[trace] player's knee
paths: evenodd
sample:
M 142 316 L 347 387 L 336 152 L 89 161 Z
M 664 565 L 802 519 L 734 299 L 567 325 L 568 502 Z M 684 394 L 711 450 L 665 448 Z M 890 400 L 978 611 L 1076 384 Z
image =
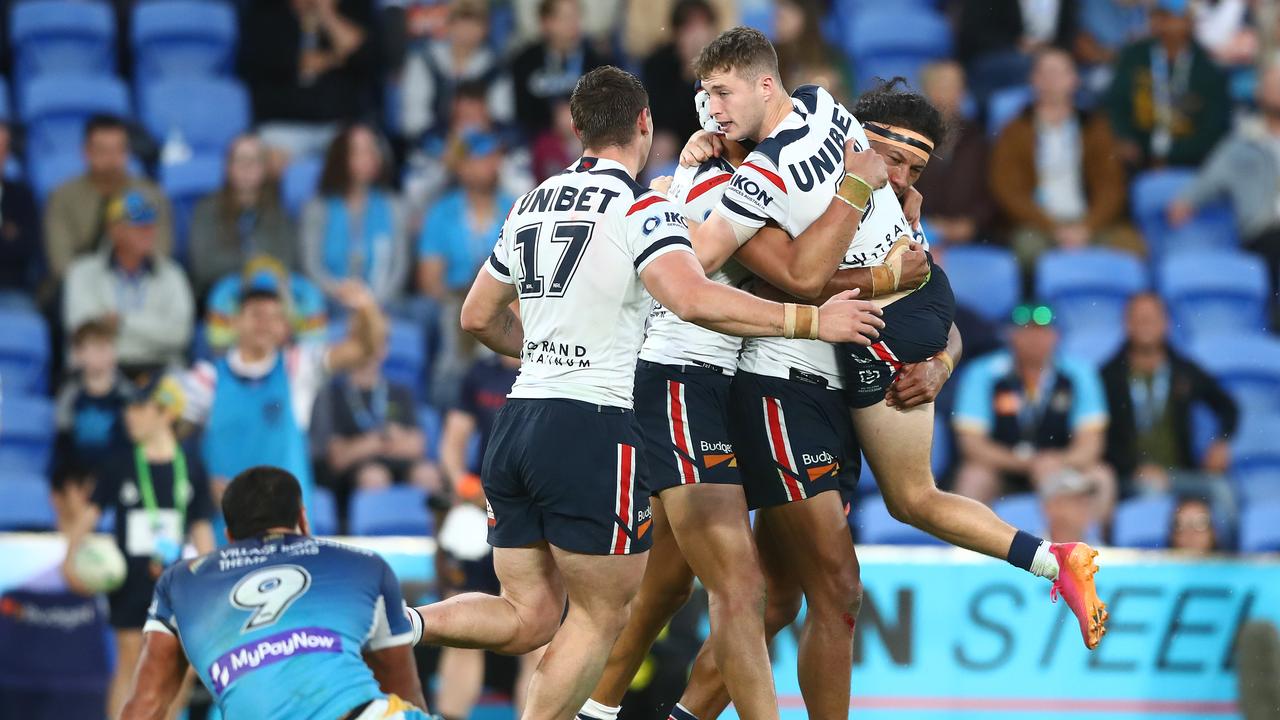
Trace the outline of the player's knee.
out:
M 883 494 L 886 506 L 891 516 L 900 522 L 911 525 L 918 525 L 926 515 L 930 500 L 930 496 L 939 492 L 933 485 L 916 488 L 912 487 L 906 490 Z
M 645 589 L 637 598 L 635 602 L 653 610 L 660 614 L 672 615 L 684 606 L 693 594 L 693 579 L 691 575 L 687 580 L 659 588 Z
M 814 596 L 809 598 L 811 612 L 828 612 L 849 613 L 855 616 L 861 604 L 863 589 L 858 566 L 854 563 L 844 563 L 826 573 Z
M 802 603 L 802 596 L 798 593 L 774 593 L 768 597 L 765 612 L 765 624 L 767 635 L 772 636 L 793 623 L 798 616 Z

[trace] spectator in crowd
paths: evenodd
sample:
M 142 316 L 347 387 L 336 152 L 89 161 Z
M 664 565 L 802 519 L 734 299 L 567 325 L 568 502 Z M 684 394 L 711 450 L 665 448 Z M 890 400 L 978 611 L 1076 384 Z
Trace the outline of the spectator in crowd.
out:
M 1195 166 L 1201 163 L 1215 144 L 1229 129 L 1231 108 L 1226 78 L 1210 57 L 1192 38 L 1192 25 L 1186 0 L 1158 0 L 1149 17 L 1153 38 L 1132 43 L 1122 50 L 1115 64 L 1115 76 L 1106 98 L 1111 125 L 1119 141 L 1114 150 L 1129 167 L 1142 169 L 1165 166 Z
M 88 320 L 100 319 L 117 329 L 117 350 L 120 362 L 129 376 L 140 370 L 181 363 L 192 336 L 194 313 L 192 293 L 184 272 L 177 263 L 157 251 L 159 211 L 140 190 L 130 190 L 110 200 L 104 212 L 105 231 L 111 243 L 100 251 L 77 259 L 68 269 L 63 298 L 63 326 L 68 334 Z
M 1239 231 L 1247 246 L 1265 258 L 1270 270 L 1271 288 L 1280 290 L 1280 211 L 1276 199 L 1280 194 L 1280 60 L 1272 60 L 1260 75 L 1255 91 L 1259 117 L 1243 120 L 1236 130 L 1215 148 L 1197 174 L 1196 178 L 1168 208 L 1168 222 L 1174 226 L 1183 225 L 1193 217 L 1197 210 L 1223 196 L 1230 200 Z
M 382 373 L 386 352 L 385 342 L 375 355 L 362 364 L 332 378 L 316 401 L 312 417 L 311 438 L 324 456 L 327 473 L 341 496 L 353 490 L 381 490 L 396 484 L 411 484 L 427 490 L 439 489 L 438 471 L 425 460 L 426 437 L 417 420 L 412 389 L 389 381 Z
M 326 297 L 319 287 L 299 273 L 289 271 L 275 259 L 267 256 L 257 256 L 245 265 L 243 272 L 226 276 L 214 285 L 207 298 L 205 321 L 205 342 L 209 351 L 217 355 L 230 348 L 236 342 L 236 319 L 239 308 L 239 300 L 244 288 L 265 273 L 273 277 L 283 300 L 290 341 L 297 343 L 323 342 L 327 336 L 328 321 Z
M 1193 5 L 1194 36 L 1198 44 L 1207 50 L 1220 66 L 1241 66 L 1251 64 L 1258 53 L 1260 40 L 1257 31 L 1248 23 L 1249 0 L 1203 0 Z
M 1047 477 L 1066 466 L 1085 475 L 1097 489 L 1098 518 L 1109 518 L 1115 499 L 1115 480 L 1102 460 L 1108 416 L 1102 386 L 1096 373 L 1084 364 L 1055 355 L 1058 337 L 1050 307 L 1020 305 L 1013 312 L 1008 351 L 995 353 L 969 364 L 961 376 L 953 418 L 962 462 L 956 478 L 956 492 L 989 503 L 1004 494 L 1041 489 Z
M 399 199 L 389 186 L 390 158 L 386 145 L 370 126 L 355 123 L 342 131 L 334 138 L 326 154 L 319 182 L 319 197 L 310 201 L 304 209 L 302 223 L 302 253 L 307 275 L 329 295 L 334 296 L 347 280 L 355 280 L 368 286 L 379 303 L 384 305 L 402 296 L 409 267 L 410 254 L 403 210 Z
M 945 60 L 927 65 L 921 73 L 921 89 L 930 102 L 943 115 L 948 127 L 947 135 L 935 148 L 933 156 L 914 187 L 925 197 L 924 217 L 931 240 L 947 245 L 967 244 L 980 239 L 990 223 L 994 208 L 987 183 L 973 180 L 987 177 L 988 148 L 985 127 L 965 118 L 962 105 L 966 92 L 966 83 L 963 67 L 955 61 Z
M 76 510 L 68 535 L 67 554 L 62 570 L 71 589 L 84 594 L 92 594 L 76 576 L 70 562 L 87 535 L 96 527 L 104 512 L 114 511 L 114 537 L 128 564 L 124 584 L 108 595 L 111 625 L 115 631 L 117 660 L 109 692 L 107 717 L 118 717 L 131 687 L 142 645 L 143 631 L 157 580 L 165 569 L 182 558 L 183 545 L 189 541 L 200 555 L 214 550 L 215 543 L 210 520 L 214 512 L 204 467 L 196 450 L 179 444 L 173 426 L 181 415 L 184 403 L 182 387 L 174 378 L 159 376 L 142 382 L 138 392 L 131 397 L 125 415 L 131 445 L 98 468 L 91 496 L 84 485 L 64 486 L 64 496 Z
M 569 103 L 565 100 L 557 100 L 552 107 L 552 126 L 541 133 L 534 140 L 532 151 L 533 170 L 536 182 L 540 183 L 550 177 L 560 173 L 582 154 L 582 145 L 574 131 Z
M 1063 467 L 1046 477 L 1039 490 L 1039 496 L 1046 525 L 1046 539 L 1053 543 L 1076 542 L 1087 539 L 1090 532 L 1098 526 L 1097 506 L 1094 500 L 1094 486 L 1090 479 L 1073 468 Z
M 604 50 L 612 46 L 624 20 L 623 15 L 629 8 L 624 7 L 630 0 L 585 0 L 580 6 L 582 33 L 597 49 Z M 511 0 L 510 4 L 514 12 L 515 27 L 509 45 L 520 47 L 537 40 L 541 32 L 540 16 L 541 0 Z M 649 19 L 669 16 L 670 0 L 652 0 L 657 6 L 650 6 Z M 633 54 L 633 57 L 643 57 L 646 53 Z
M 155 252 L 161 256 L 169 256 L 173 246 L 171 207 L 158 186 L 147 179 L 130 175 L 127 167 L 130 151 L 127 129 L 123 121 L 113 116 L 98 115 L 90 118 L 85 126 L 83 152 L 87 172 L 59 186 L 50 196 L 46 204 L 44 218 L 44 239 L 49 267 L 53 279 L 60 281 L 75 257 L 96 250 L 106 232 L 105 211 L 112 199 L 129 190 L 141 193 L 149 205 L 155 208 Z
M 269 255 L 290 270 L 298 267 L 296 231 L 281 202 L 278 185 L 267 174 L 267 151 L 257 135 L 247 134 L 235 139 L 226 151 L 226 174 L 221 188 L 200 201 L 194 208 L 190 225 L 190 270 L 197 297 L 204 298 L 213 284 L 226 275 L 241 272 L 252 257 Z
M 674 6 L 670 15 L 671 41 L 655 50 L 643 63 L 642 76 L 651 99 L 650 104 L 655 132 L 650 158 L 655 167 L 675 159 L 687 139 L 700 128 L 698 117 L 692 106 L 693 90 L 698 79 L 692 72 L 692 62 L 697 53 L 716 37 L 716 19 L 713 9 L 706 0 L 680 0 Z
M 956 53 L 969 72 L 970 87 L 979 103 L 984 103 L 993 91 L 1025 82 L 1034 52 L 1049 46 L 1069 48 L 1075 33 L 1076 15 L 1074 3 L 1066 0 L 991 0 L 987 2 L 970 2 L 959 0 L 953 3 L 957 6 Z
M 59 390 L 56 406 L 56 419 L 58 434 L 56 462 L 92 470 L 100 466 L 106 459 L 129 445 L 124 419 L 124 408 L 133 388 L 116 367 L 115 326 L 101 318 L 87 321 L 76 327 L 72 335 L 72 375 Z
M 500 588 L 493 566 L 492 553 L 486 542 L 487 524 L 484 513 L 485 500 L 479 477 L 480 465 L 497 413 L 505 404 L 519 367 L 519 360 L 505 356 L 490 355 L 474 362 L 463 380 L 459 401 L 445 416 L 439 451 L 442 469 L 452 488 L 452 507 L 438 524 L 440 548 L 437 565 L 445 597 L 469 592 L 498 593 Z M 470 716 L 483 688 L 485 672 L 484 651 L 446 647 L 441 651 L 436 709 L 444 718 L 465 718 Z M 513 696 L 517 716 L 521 711 L 529 680 L 543 652 L 537 651 L 521 656 Z
M 1101 94 L 1110 84 L 1113 73 L 1113 64 L 1123 46 L 1147 36 L 1150 0 L 1082 0 L 1079 4 L 1079 28 L 1074 38 L 1073 49 L 1082 67 L 1085 87 L 1092 94 Z
M 322 152 L 342 122 L 360 118 L 378 102 L 373 0 L 263 0 L 244 4 L 240 14 L 239 74 L 248 83 L 256 122 L 264 143 L 288 157 Z
M 624 56 L 633 58 L 646 57 L 670 38 L 668 24 L 654 21 L 655 18 L 669 18 L 674 7 L 679 0 L 625 0 L 626 6 L 621 31 L 621 43 Z M 716 32 L 720 32 L 740 23 L 739 0 L 710 0 L 719 21 Z M 524 3 L 530 4 L 536 0 L 519 0 Z M 596 3 L 587 3 L 588 9 Z
M 498 57 L 485 43 L 489 30 L 489 14 L 486 0 L 453 0 L 449 4 L 448 18 L 444 38 L 427 42 L 409 56 L 401 79 L 402 97 L 401 130 L 406 137 L 416 141 L 429 133 L 439 136 L 446 134 L 454 94 L 461 83 L 473 83 L 486 88 L 485 98 L 491 114 L 501 123 L 511 122 L 515 110 L 510 79 L 504 73 Z
M 540 39 L 515 56 L 512 61 L 512 73 L 515 91 L 516 113 L 522 126 L 531 137 L 551 126 L 551 107 L 555 100 L 568 98 L 579 78 L 590 70 L 607 63 L 608 59 L 602 55 L 582 37 L 580 0 L 541 0 L 538 7 L 540 27 Z
M 336 294 L 352 314 L 348 337 L 332 345 L 291 345 L 283 298 L 275 275 L 261 272 L 242 288 L 236 320 L 236 344 L 216 362 L 199 362 L 185 380 L 188 400 L 184 420 L 204 426 L 202 452 L 211 477 L 211 489 L 216 503 L 230 479 L 251 466 L 266 464 L 284 468 L 298 478 L 303 487 L 304 503 L 310 504 L 312 481 L 307 435 L 313 404 L 329 373 L 340 372 L 367 363 L 385 343 L 386 323 L 371 292 L 355 281 L 342 284 Z
M 1033 101 L 1027 109 L 1002 130 L 993 150 L 989 176 L 992 193 L 1012 233 L 1012 247 L 1025 268 L 1032 268 L 1039 254 L 1050 248 L 1076 249 L 1092 244 L 1106 244 L 1141 253 L 1142 240 L 1124 220 L 1126 209 L 1126 179 L 1123 167 L 1113 154 L 1114 141 L 1105 117 L 1087 115 L 1077 108 L 1074 98 L 1079 81 L 1069 53 L 1052 47 L 1037 53 L 1032 72 Z
M 1211 497 L 1218 510 L 1230 517 L 1235 509 L 1232 492 L 1224 476 L 1230 465 L 1230 439 L 1239 423 L 1236 403 L 1211 375 L 1172 348 L 1168 338 L 1169 318 L 1163 301 L 1155 293 L 1140 293 L 1131 299 L 1126 311 L 1126 343 L 1103 368 L 1101 373 L 1111 418 L 1107 429 L 1106 458 L 1120 480 L 1122 491 L 1127 494 L 1179 492 Z M 1211 410 L 1217 421 L 1218 432 L 1197 463 L 1194 453 L 1191 407 L 1199 404 Z
M 1210 505 L 1206 500 L 1196 497 L 1186 497 L 1179 501 L 1174 511 L 1169 536 L 1169 547 L 1177 553 L 1202 556 L 1211 554 L 1219 549 Z
M 11 290 L 34 296 L 38 288 L 44 268 L 44 255 L 40 234 L 39 217 L 32 191 L 25 182 L 4 177 L 0 182 L 0 291 Z M 10 156 L 11 142 L 11 129 L 7 122 L 0 122 L 0 168 L 4 168 Z
M 817 0 L 778 0 L 774 5 L 774 43 L 778 56 L 782 83 L 787 89 L 806 84 L 816 84 L 825 88 L 839 100 L 847 104 L 851 101 L 853 84 L 847 59 L 826 41 L 819 25 L 824 11 Z M 711 31 L 714 37 L 716 28 L 712 27 Z

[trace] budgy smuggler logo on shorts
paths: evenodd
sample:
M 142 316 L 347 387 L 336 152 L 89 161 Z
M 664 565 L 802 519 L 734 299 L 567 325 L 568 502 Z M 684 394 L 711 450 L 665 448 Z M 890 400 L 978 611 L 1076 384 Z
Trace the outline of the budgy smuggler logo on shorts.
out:
M 316 627 L 307 627 L 277 633 L 240 646 L 222 655 L 210 665 L 209 671 L 214 691 L 220 695 L 233 682 L 246 673 L 299 655 L 313 653 L 342 653 L 341 637 L 331 631 Z

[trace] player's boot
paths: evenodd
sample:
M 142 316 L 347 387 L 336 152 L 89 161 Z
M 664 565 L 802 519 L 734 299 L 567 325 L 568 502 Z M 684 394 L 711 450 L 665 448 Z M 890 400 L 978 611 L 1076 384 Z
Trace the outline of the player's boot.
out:
M 1050 550 L 1059 562 L 1059 573 L 1051 588 L 1051 598 L 1055 603 L 1060 595 L 1078 619 L 1084 643 L 1091 650 L 1097 647 L 1106 631 L 1105 623 L 1108 617 L 1106 606 L 1097 595 L 1094 577 L 1099 568 L 1093 560 L 1099 553 L 1084 542 L 1051 544 Z

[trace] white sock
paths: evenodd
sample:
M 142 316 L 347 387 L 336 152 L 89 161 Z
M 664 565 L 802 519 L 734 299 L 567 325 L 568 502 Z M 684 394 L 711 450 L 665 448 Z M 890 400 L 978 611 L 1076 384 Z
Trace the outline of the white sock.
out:
M 620 706 L 614 707 L 604 705 L 594 700 L 589 698 L 584 704 L 578 714 L 578 718 L 596 720 L 616 720 L 621 708 Z
M 1042 540 L 1037 549 L 1030 568 L 1032 574 L 1054 581 L 1059 577 L 1059 565 L 1057 559 L 1050 551 L 1050 543 Z

